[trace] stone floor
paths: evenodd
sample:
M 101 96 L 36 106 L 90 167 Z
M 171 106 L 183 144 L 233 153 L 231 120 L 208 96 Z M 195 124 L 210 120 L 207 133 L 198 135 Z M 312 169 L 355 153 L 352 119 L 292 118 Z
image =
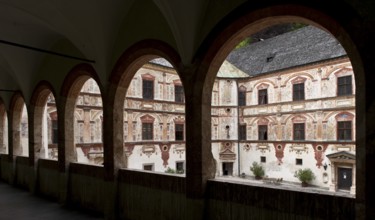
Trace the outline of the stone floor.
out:
M 78 220 L 105 219 L 102 217 L 95 216 L 78 210 L 71 210 L 63 207 L 57 203 L 35 196 L 23 189 L 19 189 L 0 181 L 0 220 L 38 220 Z

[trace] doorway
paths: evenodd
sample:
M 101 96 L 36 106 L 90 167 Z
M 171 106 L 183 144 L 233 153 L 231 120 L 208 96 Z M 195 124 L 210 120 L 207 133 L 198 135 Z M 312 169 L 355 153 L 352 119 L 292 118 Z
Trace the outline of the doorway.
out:
M 338 182 L 338 189 L 345 190 L 350 190 L 350 189 L 352 185 L 352 168 L 348 168 L 338 167 L 338 180 L 337 178 Z
M 223 176 L 232 176 L 233 170 L 233 162 L 223 162 L 222 164 Z

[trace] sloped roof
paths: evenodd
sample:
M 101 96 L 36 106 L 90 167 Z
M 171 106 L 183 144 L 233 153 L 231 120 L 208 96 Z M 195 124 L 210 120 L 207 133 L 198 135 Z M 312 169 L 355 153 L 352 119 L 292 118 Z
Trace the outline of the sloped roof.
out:
M 254 43 L 242 48 L 234 50 L 228 55 L 227 60 L 229 62 L 250 76 L 266 73 L 306 64 L 339 57 L 347 55 L 345 51 L 338 41 L 330 34 L 318 28 L 312 26 L 308 26 L 303 28 L 277 36 L 276 37 Z
M 217 77 L 227 77 L 232 78 L 243 77 L 247 77 L 248 75 L 227 61 L 225 60 L 221 66 L 217 74 Z
M 154 64 L 161 65 L 161 66 L 173 68 L 172 64 L 167 61 L 166 59 L 162 58 L 156 58 L 149 61 L 149 62 Z

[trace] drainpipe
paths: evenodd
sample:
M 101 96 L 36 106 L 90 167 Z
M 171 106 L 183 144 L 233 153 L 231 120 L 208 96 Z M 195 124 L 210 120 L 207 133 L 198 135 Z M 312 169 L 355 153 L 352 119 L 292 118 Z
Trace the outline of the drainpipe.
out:
M 238 154 L 238 176 L 241 177 L 241 171 L 240 160 L 241 162 L 240 157 L 240 131 L 239 133 L 240 129 L 240 119 L 239 102 L 239 88 L 238 79 L 237 81 L 237 138 Z

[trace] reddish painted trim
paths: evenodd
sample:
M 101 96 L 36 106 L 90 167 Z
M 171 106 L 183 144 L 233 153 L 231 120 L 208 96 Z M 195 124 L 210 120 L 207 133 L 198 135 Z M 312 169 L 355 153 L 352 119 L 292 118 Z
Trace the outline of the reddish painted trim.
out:
M 141 117 L 140 118 L 141 122 L 144 123 L 153 123 L 155 120 L 156 119 L 148 114 L 146 115 L 145 115 Z

